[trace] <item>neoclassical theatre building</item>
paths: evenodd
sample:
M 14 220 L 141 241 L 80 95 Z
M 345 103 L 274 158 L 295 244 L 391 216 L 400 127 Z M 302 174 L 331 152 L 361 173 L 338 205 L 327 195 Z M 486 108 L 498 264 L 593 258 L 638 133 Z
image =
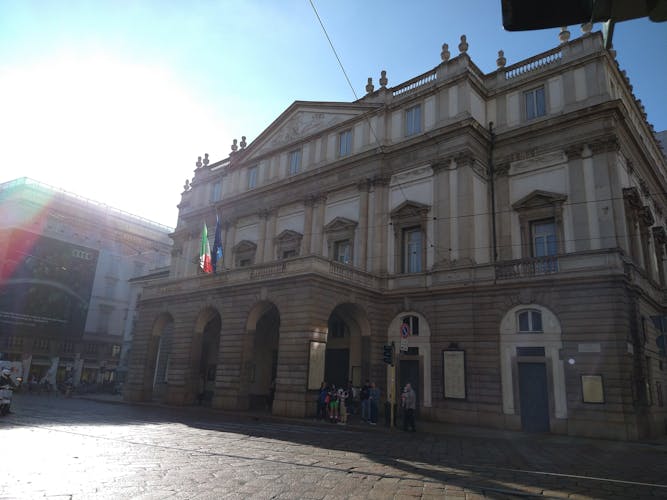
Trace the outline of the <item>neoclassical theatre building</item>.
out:
M 496 70 L 485 75 L 470 59 L 465 36 L 453 55 L 445 44 L 436 68 L 392 87 L 383 71 L 377 87 L 369 77 L 365 96 L 353 102 L 294 102 L 252 143 L 234 141 L 230 156 L 220 161 L 201 160 L 182 194 L 169 276 L 145 286 L 140 301 L 125 396 L 130 401 L 157 400 L 176 405 L 193 404 L 201 392 L 214 408 L 271 410 L 275 415 L 314 416 L 316 393 L 322 381 L 339 384 L 375 381 L 387 397 L 391 369 L 383 360 L 383 347 L 393 342 L 399 355 L 395 385 L 410 381 L 417 391 L 419 419 L 499 428 L 630 439 L 665 433 L 667 414 L 664 401 L 667 376 L 664 343 L 667 162 L 640 102 L 633 96 L 631 84 L 598 33 L 584 32 L 574 40 L 563 30 L 558 47 L 509 66 L 500 51 Z M 204 222 L 212 245 L 217 215 L 222 222 L 223 259 L 215 273 L 203 274 L 197 265 Z

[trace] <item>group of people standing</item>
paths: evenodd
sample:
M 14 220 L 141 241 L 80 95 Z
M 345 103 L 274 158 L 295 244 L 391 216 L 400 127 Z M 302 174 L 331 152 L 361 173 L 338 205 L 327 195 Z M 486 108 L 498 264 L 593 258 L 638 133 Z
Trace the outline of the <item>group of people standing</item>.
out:
M 348 415 L 354 415 L 360 413 L 361 420 L 371 425 L 377 425 L 379 404 L 381 395 L 380 390 L 373 381 L 367 380 L 361 388 L 353 386 L 351 381 L 346 387 L 338 387 L 334 384 L 322 383 L 318 393 L 316 419 L 321 420 L 328 420 L 332 423 L 347 424 Z M 407 383 L 401 395 L 401 407 L 403 411 L 403 427 L 405 431 L 416 431 L 415 421 L 416 395 L 410 383 Z

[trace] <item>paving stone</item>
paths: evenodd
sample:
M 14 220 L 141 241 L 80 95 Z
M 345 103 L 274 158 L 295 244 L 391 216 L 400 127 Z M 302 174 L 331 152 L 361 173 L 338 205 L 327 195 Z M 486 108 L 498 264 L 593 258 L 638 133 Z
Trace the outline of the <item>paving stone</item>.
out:
M 66 497 L 73 500 L 129 498 L 151 500 L 171 499 L 304 498 L 318 500 L 326 498 L 384 499 L 391 498 L 458 498 L 467 500 L 517 498 L 513 491 L 532 497 L 568 498 L 666 498 L 664 459 L 667 447 L 553 436 L 534 436 L 522 434 L 446 435 L 392 433 L 381 428 L 359 430 L 351 426 L 330 426 L 297 420 L 285 421 L 267 417 L 256 420 L 200 408 L 170 408 L 141 405 L 112 405 L 78 399 L 55 399 L 15 396 L 14 413 L 0 421 L 0 441 L 4 450 L 12 450 L 12 460 L 4 462 L 0 483 L 0 498 Z

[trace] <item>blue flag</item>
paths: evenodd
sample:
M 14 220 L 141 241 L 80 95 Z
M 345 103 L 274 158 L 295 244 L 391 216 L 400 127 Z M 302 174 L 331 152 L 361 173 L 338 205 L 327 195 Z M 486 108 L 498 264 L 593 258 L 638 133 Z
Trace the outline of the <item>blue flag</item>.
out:
M 213 271 L 216 272 L 218 262 L 222 262 L 223 258 L 223 252 L 221 234 L 221 222 L 218 216 L 216 214 L 216 222 L 215 237 L 212 251 L 211 260 Z

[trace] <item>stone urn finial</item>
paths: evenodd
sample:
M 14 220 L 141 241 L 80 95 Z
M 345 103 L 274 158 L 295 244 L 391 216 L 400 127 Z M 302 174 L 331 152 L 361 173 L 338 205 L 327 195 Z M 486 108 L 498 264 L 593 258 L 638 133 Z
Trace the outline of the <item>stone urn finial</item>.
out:
M 188 179 L 186 179 L 184 185 L 183 189 L 184 191 L 188 191 L 190 187 L 190 184 Z
M 368 77 L 367 83 L 365 89 L 368 95 L 374 91 L 374 86 L 372 82 L 372 77 Z
M 444 63 L 448 61 L 450 57 L 450 53 L 449 48 L 447 43 L 442 44 L 441 59 Z
M 208 153 L 205 153 L 203 162 L 203 166 L 208 166 L 209 162 L 209 157 Z
M 585 36 L 590 35 L 593 26 L 591 22 L 588 22 L 581 25 L 581 29 L 583 36 Z
M 469 47 L 468 43 L 467 42 L 467 38 L 465 34 L 460 36 L 460 43 L 458 46 L 460 53 L 466 53 Z
M 384 70 L 381 71 L 381 76 L 379 80 L 381 87 L 386 87 L 388 80 L 386 76 L 386 71 Z
M 247 147 L 246 136 L 242 136 L 242 138 L 240 144 L 241 149 L 245 149 L 246 145 Z
M 496 61 L 497 63 L 498 68 L 504 68 L 504 67 L 506 63 L 506 59 L 504 56 L 504 52 L 503 50 L 499 50 L 498 53 L 498 57 Z
M 567 43 L 570 38 L 570 30 L 569 32 L 566 26 L 565 27 L 561 27 L 561 30 L 559 34 L 559 39 L 561 43 L 562 44 Z
M 234 139 L 232 144 L 231 147 L 232 152 L 236 152 L 238 150 L 237 139 Z
M 197 160 L 196 165 L 197 168 L 201 168 L 202 164 L 202 158 L 200 155 Z

